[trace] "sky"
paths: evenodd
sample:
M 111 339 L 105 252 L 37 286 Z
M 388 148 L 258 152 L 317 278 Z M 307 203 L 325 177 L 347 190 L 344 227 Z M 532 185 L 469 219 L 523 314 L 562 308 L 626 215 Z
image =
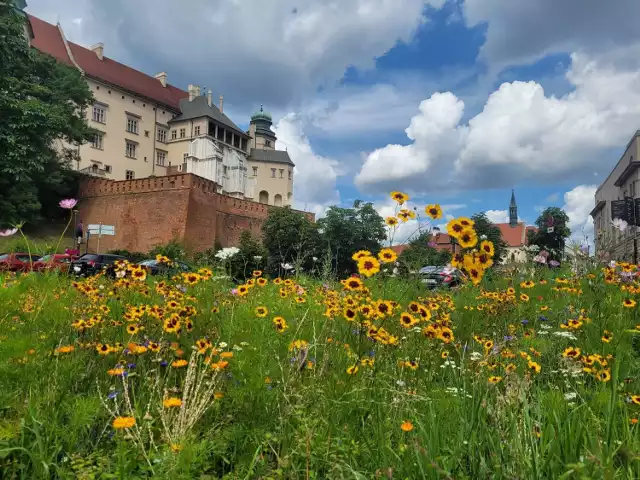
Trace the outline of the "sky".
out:
M 512 188 L 515 192 L 520 220 L 531 225 L 546 206 L 565 208 L 574 241 L 593 236 L 592 211 L 595 191 L 617 162 L 631 136 L 640 126 L 640 4 L 637 0 L 535 0 L 136 0 L 28 0 L 27 12 L 53 23 L 60 22 L 69 40 L 88 46 L 99 41 L 105 43 L 105 55 L 150 74 L 167 71 L 169 83 L 184 88 L 193 83 L 212 89 L 214 98 L 224 94 L 225 112 L 239 125 L 247 129 L 250 115 L 262 105 L 273 115 L 278 149 L 287 149 L 294 163 L 294 206 L 322 216 L 331 205 L 350 207 L 356 199 L 371 201 L 383 216 L 394 212 L 388 193 L 395 189 L 409 193 L 411 207 L 440 202 L 447 218 L 484 211 L 495 222 L 506 222 Z M 396 241 L 405 241 L 416 229 L 409 224 L 397 233 Z

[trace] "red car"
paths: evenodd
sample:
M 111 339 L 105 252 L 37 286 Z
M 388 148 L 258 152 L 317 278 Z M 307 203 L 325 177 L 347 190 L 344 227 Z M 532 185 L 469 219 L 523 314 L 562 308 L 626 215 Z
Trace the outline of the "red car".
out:
M 32 263 L 36 262 L 41 258 L 39 255 L 24 253 L 9 253 L 0 255 L 0 271 L 21 272 L 25 272 L 30 271 Z
M 32 270 L 37 272 L 52 271 L 56 271 L 66 273 L 68 272 L 71 262 L 78 257 L 67 254 L 56 254 L 54 255 L 45 255 L 37 261 L 33 263 Z

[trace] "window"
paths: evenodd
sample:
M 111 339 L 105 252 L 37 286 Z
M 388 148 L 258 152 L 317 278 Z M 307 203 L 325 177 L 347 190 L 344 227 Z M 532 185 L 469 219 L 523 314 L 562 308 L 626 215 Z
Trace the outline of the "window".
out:
M 241 142 L 241 149 L 244 151 L 248 150 L 247 149 L 247 139 L 242 139 Z
M 283 178 L 284 170 L 285 169 L 279 169 L 279 170 L 280 177 L 278 178 Z
M 183 163 L 186 163 L 187 161 L 187 159 L 189 155 L 188 153 L 183 153 Z
M 195 136 L 199 136 L 200 134 L 200 126 L 196 126 L 194 129 L 194 134 Z
M 167 141 L 167 130 L 163 128 L 159 128 L 157 131 L 157 141 L 164 143 L 168 142 Z
M 273 168 L 271 170 L 271 178 L 275 178 L 276 176 L 276 170 L 277 169 Z
M 112 167 L 110 165 L 106 165 L 104 166 L 105 172 L 105 173 L 109 173 L 108 174 L 112 173 Z
M 135 174 L 134 171 L 128 170 L 126 170 L 126 172 L 125 176 L 126 180 L 132 180 L 135 178 Z
M 272 146 L 272 142 L 269 140 L 265 140 L 265 145 L 266 147 L 270 147 Z
M 228 174 L 228 166 L 223 166 L 223 174 L 226 175 Z
M 94 105 L 93 108 L 93 112 L 92 117 L 93 121 L 100 123 L 106 123 L 106 108 L 100 105 Z
M 258 167 L 253 167 L 253 175 L 256 176 L 258 175 Z
M 102 150 L 103 148 L 103 134 L 101 133 L 96 133 L 93 135 L 92 146 L 92 147 L 98 149 Z
M 185 138 L 186 134 L 186 130 L 185 128 L 181 128 L 180 131 L 180 138 Z
M 156 165 L 161 166 L 165 166 L 166 158 L 166 152 L 159 150 L 158 150 L 156 154 Z
M 171 131 L 171 136 L 172 140 L 175 140 L 177 137 L 177 132 L 175 129 Z
M 126 130 L 127 132 L 131 133 L 138 134 L 138 120 L 134 118 L 130 117 L 127 117 Z
M 136 158 L 136 156 L 137 144 L 133 142 L 127 141 L 126 142 L 126 146 L 125 155 L 130 158 Z
M 631 182 L 630 187 L 630 196 L 633 198 L 635 198 L 636 192 L 636 182 L 635 180 Z
M 291 180 L 292 180 L 292 172 L 290 169 L 288 172 L 288 179 Z

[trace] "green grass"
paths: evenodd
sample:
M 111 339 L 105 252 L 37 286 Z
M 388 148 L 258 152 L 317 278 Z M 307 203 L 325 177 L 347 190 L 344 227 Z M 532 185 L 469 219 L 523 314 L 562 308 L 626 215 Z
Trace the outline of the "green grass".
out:
M 102 279 L 92 280 L 89 295 L 72 287 L 69 279 L 52 275 L 27 275 L 0 281 L 0 478 L 220 478 L 237 479 L 271 478 L 358 479 L 381 478 L 538 478 L 640 478 L 640 425 L 631 422 L 640 415 L 640 406 L 629 401 L 631 395 L 640 395 L 640 353 L 637 309 L 622 307 L 623 299 L 637 296 L 603 280 L 602 273 L 557 284 L 547 271 L 536 273 L 534 288 L 522 289 L 520 277 L 486 279 L 482 289 L 468 286 L 448 295 L 425 292 L 417 282 L 376 276 L 365 282 L 370 294 L 349 294 L 358 305 L 381 299 L 399 302 L 392 315 L 371 322 L 397 338 L 397 345 L 385 345 L 368 338 L 364 316 L 349 322 L 342 316 L 349 295 L 336 283 L 333 305 L 321 282 L 303 277 L 294 281 L 306 291 L 299 296 L 294 286 L 281 298 L 279 285 L 254 286 L 245 297 L 233 296 L 224 280 L 203 280 L 181 292 L 173 287 L 160 296 L 153 278 L 129 288 Z M 562 357 L 565 348 L 578 347 L 583 355 L 598 354 L 607 361 L 594 372 L 611 374 L 609 382 L 582 371 L 583 362 Z M 429 307 L 433 317 L 410 328 L 401 327 L 399 317 L 414 299 Z M 169 317 L 171 298 L 196 310 L 181 312 L 182 333 L 164 332 L 162 319 Z M 211 370 L 211 362 L 222 367 L 219 353 L 205 365 L 213 350 L 197 355 L 196 340 L 208 339 L 219 352 L 234 352 L 224 370 Z M 423 327 L 449 323 L 456 339 L 450 343 L 423 335 Z M 183 422 L 195 417 L 194 425 L 180 428 L 179 409 L 162 408 L 162 399 L 170 396 L 184 399 Z M 137 319 L 126 318 L 128 309 L 146 305 L 166 308 L 159 320 L 147 313 Z M 144 344 L 150 340 L 161 344 L 161 351 L 135 354 L 123 350 L 130 343 Z M 136 418 L 136 426 L 128 430 L 113 430 L 114 411 Z M 114 353 L 99 356 L 95 344 L 114 344 L 123 343 Z M 194 399 L 206 397 L 206 392 L 219 393 L 203 403 L 204 411 L 195 416 Z M 584 308 L 582 326 L 572 331 L 559 326 L 578 317 Z M 199 394 L 184 393 L 198 376 L 204 379 Z M 94 317 L 93 327 L 81 331 L 71 324 Z M 129 373 L 125 379 L 106 373 L 119 364 Z M 192 365 L 176 369 L 170 364 L 181 357 L 188 361 L 194 353 Z M 283 316 L 288 329 L 280 334 L 271 320 Z M 305 351 L 289 349 L 294 339 L 309 342 Z M 526 355 L 542 367 L 537 375 L 530 369 Z M 130 336 L 125 328 L 134 324 L 145 328 Z M 64 345 L 74 345 L 73 353 L 54 353 Z M 254 309 L 266 306 L 269 315 L 260 319 Z M 605 329 L 614 335 L 608 344 L 601 340 Z M 413 424 L 411 432 L 400 429 L 404 421 Z M 503 377 L 496 385 L 488 382 L 490 376 Z M 512 298 L 505 293 L 510 285 L 517 290 Z M 356 364 L 358 372 L 349 376 L 346 370 Z M 188 317 L 194 322 L 192 331 L 186 331 Z M 483 342 L 491 340 L 494 347 L 485 350 Z M 400 365 L 414 360 L 416 369 Z M 185 286 L 183 278 L 168 284 Z

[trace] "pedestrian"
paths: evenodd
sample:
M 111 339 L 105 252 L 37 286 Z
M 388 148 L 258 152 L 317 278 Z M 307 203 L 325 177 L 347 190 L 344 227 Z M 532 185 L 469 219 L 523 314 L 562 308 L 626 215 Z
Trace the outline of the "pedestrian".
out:
M 75 229 L 75 235 L 78 249 L 79 249 L 82 242 L 83 236 L 83 232 L 84 228 L 83 225 L 82 220 L 80 220 Z

